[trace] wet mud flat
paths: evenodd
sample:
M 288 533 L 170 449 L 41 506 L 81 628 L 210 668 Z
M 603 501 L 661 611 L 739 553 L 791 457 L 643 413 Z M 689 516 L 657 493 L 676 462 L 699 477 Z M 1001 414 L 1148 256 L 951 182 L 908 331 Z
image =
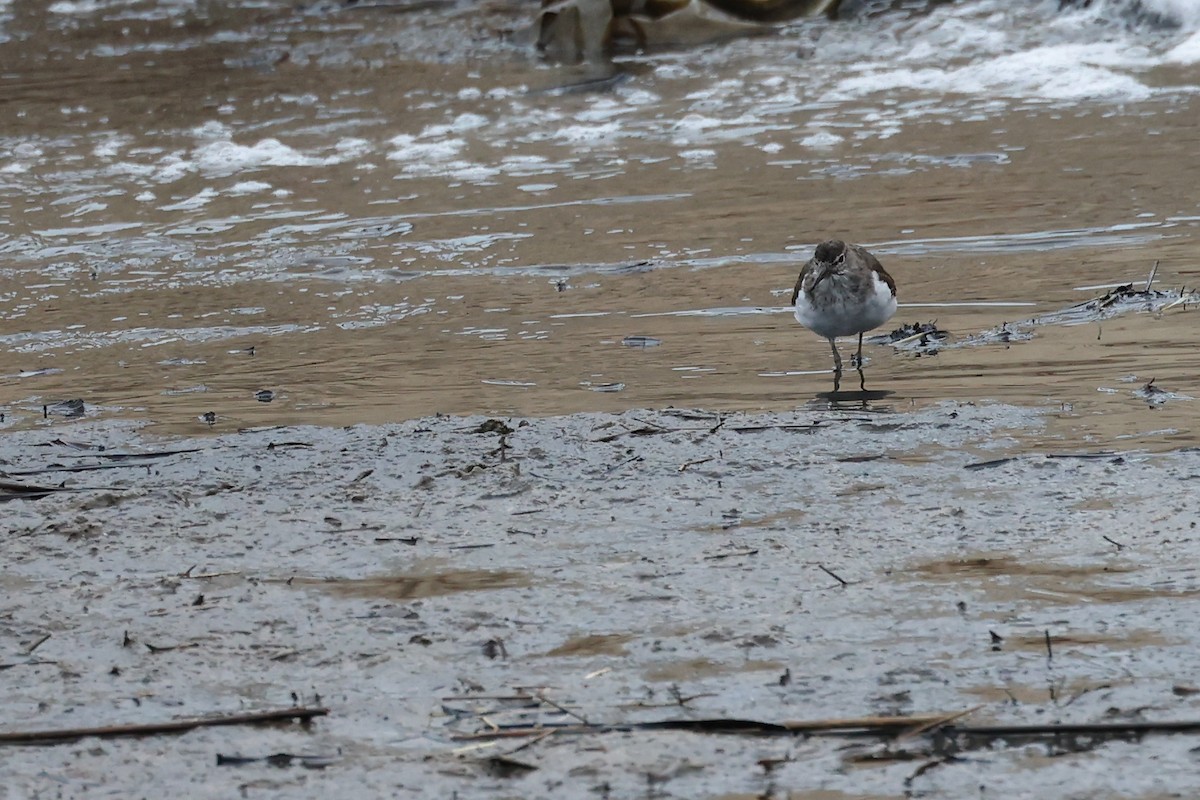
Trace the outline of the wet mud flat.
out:
M 0 764 L 12 796 L 128 796 L 150 786 L 200 797 L 286 793 L 290 796 L 773 797 L 1159 796 L 1192 786 L 1194 734 L 1141 731 L 1143 723 L 1200 719 L 1194 603 L 1200 595 L 1193 496 L 1200 453 L 1087 450 L 1062 445 L 1050 424 L 1059 411 L 948 402 L 913 412 L 820 406 L 767 415 L 672 409 L 538 418 L 428 417 L 394 425 L 252 429 L 205 438 L 155 438 L 126 421 L 62 421 L 1 436 L 4 590 L 0 620 L 1 739 L 17 732 L 123 725 L 290 709 L 329 709 L 307 724 L 235 725 L 140 737 L 89 737 L 52 746 L 0 747 Z M 1125 725 L 1123 734 L 950 739 L 938 722 L 965 726 Z M 850 736 L 830 720 L 893 725 L 889 735 Z M 805 733 L 778 734 L 783 723 L 806 723 Z

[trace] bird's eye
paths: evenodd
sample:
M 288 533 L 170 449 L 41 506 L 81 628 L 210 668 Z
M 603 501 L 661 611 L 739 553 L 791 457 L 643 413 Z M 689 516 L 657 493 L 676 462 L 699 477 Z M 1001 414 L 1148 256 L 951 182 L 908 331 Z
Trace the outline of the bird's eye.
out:
M 833 263 L 838 266 L 844 264 L 845 260 L 845 252 L 839 254 Z

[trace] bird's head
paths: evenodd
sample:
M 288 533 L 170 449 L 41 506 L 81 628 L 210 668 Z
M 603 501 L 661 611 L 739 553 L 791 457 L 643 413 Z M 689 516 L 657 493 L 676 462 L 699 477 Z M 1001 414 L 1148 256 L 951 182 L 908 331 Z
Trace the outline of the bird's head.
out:
M 845 263 L 846 257 L 846 244 L 840 240 L 828 240 L 817 245 L 813 258 L 817 276 L 813 284 L 813 289 L 828 276 L 840 272 Z

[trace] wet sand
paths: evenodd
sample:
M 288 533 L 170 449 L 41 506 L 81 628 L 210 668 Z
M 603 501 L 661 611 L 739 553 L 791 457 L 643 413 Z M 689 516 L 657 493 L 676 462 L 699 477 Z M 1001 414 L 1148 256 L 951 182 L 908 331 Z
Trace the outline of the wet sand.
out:
M 643 731 L 543 738 L 511 756 L 531 768 L 503 777 L 489 758 L 514 751 L 522 740 L 463 741 L 495 724 L 612 723 L 714 717 L 783 721 L 976 710 L 970 722 L 1041 723 L 1195 718 L 1193 602 L 1200 596 L 1190 495 L 1200 469 L 1197 453 L 1104 455 L 1058 450 L 1046 427 L 1054 414 L 1010 406 L 943 403 L 903 415 L 811 409 L 764 415 L 662 410 L 502 420 L 440 416 L 384 426 L 282 428 L 167 441 L 115 423 L 79 423 L 0 437 L 0 464 L 23 481 L 67 487 L 41 500 L 5 502 L 4 686 L 6 731 L 134 723 L 302 704 L 331 709 L 309 729 L 232 727 L 135 740 L 102 740 L 0 751 L 10 794 L 135 793 L 148 784 L 212 798 L 245 790 L 313 797 L 335 794 L 581 796 L 744 796 L 901 797 L 908 788 L 930 797 L 1085 793 L 1090 796 L 1146 796 L 1190 787 L 1190 737 L 1153 737 L 1074 753 L 1064 744 L 997 747 L 910 777 L 926 759 L 921 738 L 894 746 L 919 758 L 858 764 L 881 748 L 868 740 L 768 738 Z M 276 753 L 331 757 L 328 767 L 216 766 L 217 756 L 264 756 Z M 532 692 L 550 700 L 534 712 L 496 697 Z M 192 449 L 161 457 L 118 459 L 119 454 Z

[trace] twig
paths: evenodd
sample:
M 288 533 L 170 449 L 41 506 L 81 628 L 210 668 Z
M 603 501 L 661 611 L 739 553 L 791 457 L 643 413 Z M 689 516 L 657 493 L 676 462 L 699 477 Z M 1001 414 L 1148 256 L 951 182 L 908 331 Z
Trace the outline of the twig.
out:
M 172 645 L 159 646 L 144 642 L 144 646 L 152 653 L 168 652 L 178 650 L 190 649 L 199 647 L 199 644 L 195 642 L 189 642 Z
M 545 731 L 542 735 L 533 737 L 514 748 L 506 752 L 504 756 L 510 756 L 520 751 L 530 747 L 548 738 L 557 732 L 552 729 Z
M 635 462 L 643 460 L 643 456 L 632 456 L 632 457 L 611 466 L 606 469 L 606 474 L 611 473 L 624 466 Z
M 908 739 L 919 735 L 935 728 L 943 727 L 948 724 L 963 717 L 967 716 L 983 708 L 982 704 L 975 707 L 946 715 L 942 718 L 918 725 L 902 733 L 896 737 L 898 741 Z
M 191 570 L 195 568 L 194 565 L 186 572 L 179 575 L 179 577 L 197 580 L 211 579 L 213 578 L 239 575 L 244 574 L 240 571 L 223 571 L 207 573 L 192 574 Z
M 24 652 L 24 655 L 28 656 L 33 654 L 41 645 L 51 638 L 52 634 L 47 633 L 28 647 Z
M 928 331 L 922 330 L 896 341 L 888 342 L 889 345 L 896 346 L 928 335 L 932 332 Z
M 711 456 L 705 458 L 690 460 L 685 462 L 678 467 L 678 472 L 685 472 L 689 467 L 700 465 L 714 460 L 716 458 Z
M 755 555 L 760 551 L 757 549 L 747 549 L 745 550 L 715 554 L 714 555 L 704 556 L 705 560 L 717 560 L 734 557 Z
M 817 564 L 818 568 L 839 582 L 843 588 L 851 584 L 821 564 Z
M 741 426 L 732 428 L 733 431 L 740 434 L 751 433 L 755 433 L 770 430 L 793 430 L 814 431 L 825 426 L 821 421 L 812 423 L 794 423 L 772 424 Z
M 1044 636 L 1045 644 L 1047 652 L 1047 656 L 1048 662 L 1052 661 L 1053 657 L 1051 637 L 1047 628 L 1044 632 Z
M 187 718 L 155 723 L 134 724 L 45 730 L 0 732 L 0 744 L 49 744 L 73 741 L 87 737 L 113 738 L 120 737 L 135 737 L 184 732 L 198 728 L 277 722 L 295 719 L 304 722 L 329 713 L 328 708 L 315 708 L 293 707 L 293 708 L 208 717 Z
M 1156 260 L 1154 263 L 1146 284 L 1144 291 L 1149 292 L 1159 266 L 1159 260 Z
M 1108 542 L 1116 547 L 1118 551 L 1122 550 L 1124 546 L 1123 544 L 1113 539 L 1106 535 L 1103 535 L 1102 538 Z
M 533 692 L 533 696 L 540 701 L 580 721 L 585 725 L 590 725 L 587 719 L 583 716 L 570 710 L 546 697 L 540 692 Z
M 977 470 L 991 468 L 1003 465 L 1018 460 L 1014 457 L 1006 457 L 980 462 L 976 462 L 965 465 L 963 468 L 967 470 Z

